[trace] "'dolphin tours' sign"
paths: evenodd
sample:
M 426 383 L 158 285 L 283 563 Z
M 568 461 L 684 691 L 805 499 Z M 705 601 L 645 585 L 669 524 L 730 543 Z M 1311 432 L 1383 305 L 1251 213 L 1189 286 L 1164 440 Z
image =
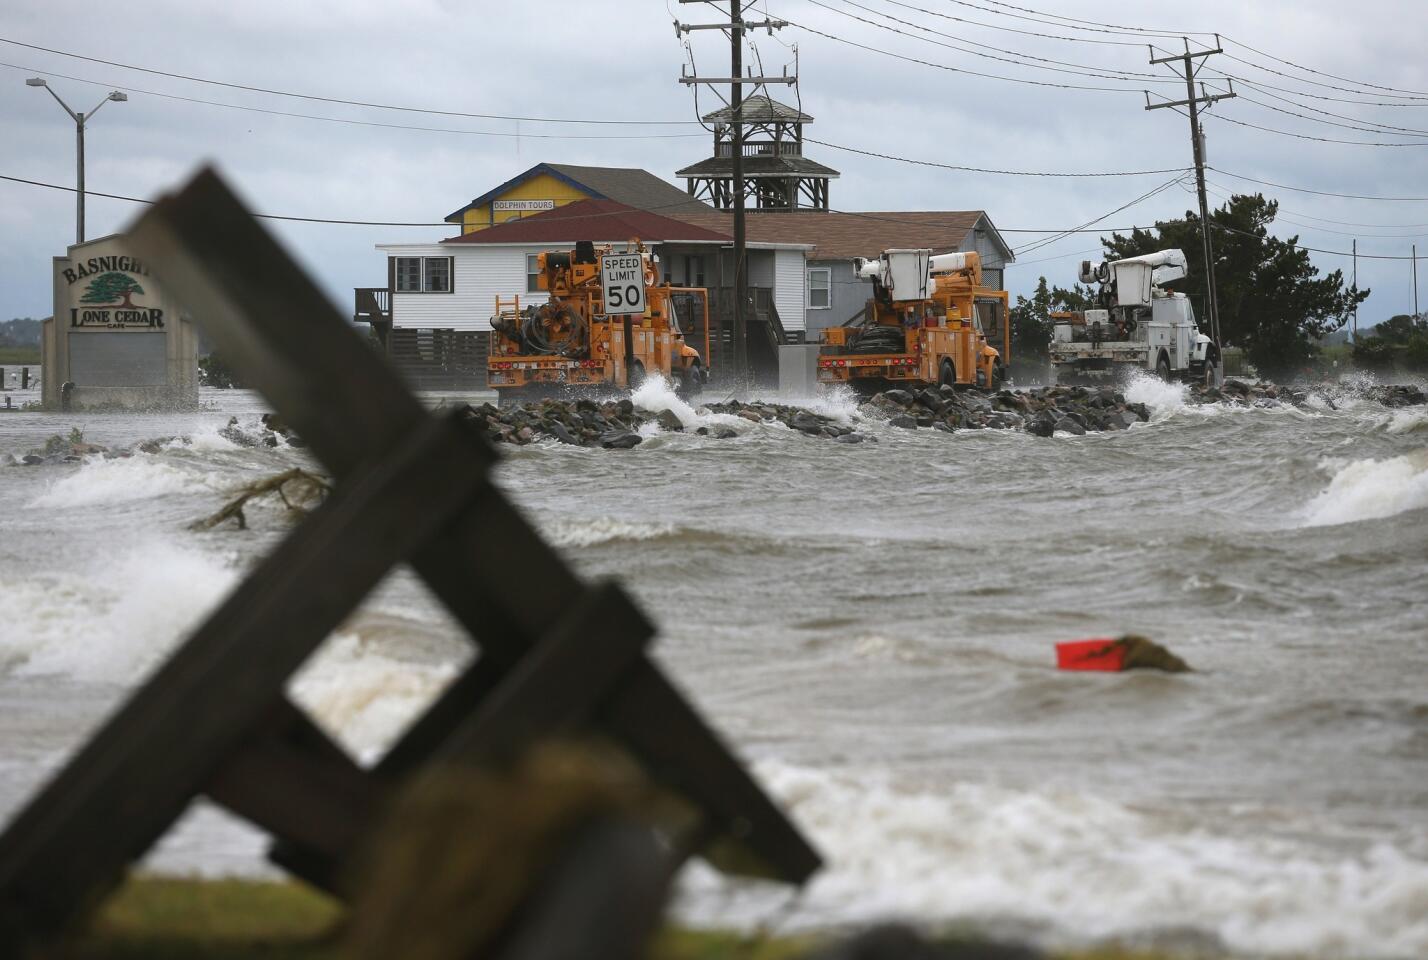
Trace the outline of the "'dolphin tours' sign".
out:
M 146 295 L 146 290 L 138 278 L 150 276 L 147 267 L 140 261 L 126 255 L 89 257 L 63 269 L 60 273 L 70 286 L 86 281 L 75 306 L 70 308 L 70 327 L 78 327 L 162 329 L 165 325 L 163 308 L 134 303 L 133 297 Z

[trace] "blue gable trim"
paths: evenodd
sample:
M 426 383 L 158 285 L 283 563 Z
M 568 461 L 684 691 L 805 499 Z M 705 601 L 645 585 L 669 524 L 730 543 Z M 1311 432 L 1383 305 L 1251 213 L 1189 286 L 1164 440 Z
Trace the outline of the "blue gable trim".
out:
M 502 193 L 530 179 L 542 174 L 550 176 L 586 193 L 593 199 L 610 199 L 601 193 L 555 169 L 546 163 L 542 162 L 496 187 L 445 217 L 446 222 L 460 222 L 464 213 L 468 210 L 485 204 Z

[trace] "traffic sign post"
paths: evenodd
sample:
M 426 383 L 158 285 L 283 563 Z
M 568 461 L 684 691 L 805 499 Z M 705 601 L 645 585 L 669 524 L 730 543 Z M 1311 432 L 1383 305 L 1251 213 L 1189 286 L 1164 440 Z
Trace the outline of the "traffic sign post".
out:
M 600 261 L 601 273 L 601 289 L 604 313 L 608 315 L 644 314 L 646 310 L 646 295 L 644 265 L 644 258 L 641 253 L 603 254 Z

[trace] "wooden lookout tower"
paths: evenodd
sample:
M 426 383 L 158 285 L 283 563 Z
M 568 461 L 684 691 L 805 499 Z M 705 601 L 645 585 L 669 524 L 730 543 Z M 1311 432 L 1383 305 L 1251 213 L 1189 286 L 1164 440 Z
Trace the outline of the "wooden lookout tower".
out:
M 746 98 L 741 105 L 744 128 L 742 149 L 746 202 L 759 212 L 810 210 L 827 211 L 829 207 L 829 181 L 839 176 L 838 171 L 803 157 L 803 126 L 815 118 L 762 94 Z M 714 155 L 678 171 L 676 176 L 685 178 L 689 194 L 722 210 L 734 209 L 732 108 L 726 107 L 701 118 L 714 129 Z

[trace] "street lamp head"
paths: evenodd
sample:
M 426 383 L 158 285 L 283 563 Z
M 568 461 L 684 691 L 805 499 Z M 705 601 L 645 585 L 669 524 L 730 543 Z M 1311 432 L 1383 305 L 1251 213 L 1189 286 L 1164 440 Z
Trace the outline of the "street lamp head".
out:
M 27 86 L 38 87 L 42 87 L 47 86 L 47 81 L 41 78 L 33 77 L 31 78 L 27 78 L 25 82 Z
M 111 92 L 108 96 L 108 100 L 119 102 L 126 102 L 128 98 L 127 94 L 116 90 Z

